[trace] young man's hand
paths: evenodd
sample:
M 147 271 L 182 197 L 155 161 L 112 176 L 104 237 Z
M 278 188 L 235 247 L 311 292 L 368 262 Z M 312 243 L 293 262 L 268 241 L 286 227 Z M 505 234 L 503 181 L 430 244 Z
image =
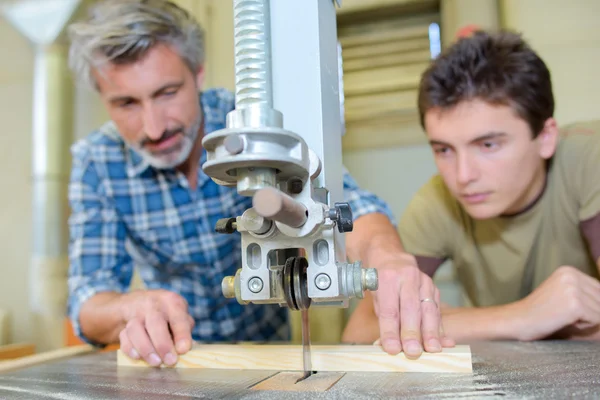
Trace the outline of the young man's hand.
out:
M 385 351 L 392 354 L 396 354 L 403 350 L 408 358 L 418 358 L 424 349 L 429 352 L 439 352 L 444 347 L 453 347 L 455 343 L 444 334 L 440 312 L 440 295 L 431 278 L 419 270 L 416 260 L 412 255 L 401 253 L 397 259 L 391 261 L 386 265 L 378 268 L 379 288 L 373 294 L 375 313 L 379 319 L 380 341 Z
M 194 320 L 188 313 L 188 305 L 184 298 L 175 293 L 163 290 L 135 291 L 125 295 L 120 300 L 122 317 L 126 324 L 119 336 L 121 350 L 134 359 L 143 359 L 152 366 L 158 366 L 162 364 L 171 365 L 177 364 L 177 354 L 182 354 L 190 350 L 192 342 L 191 331 L 194 325 Z
M 600 281 L 588 275 L 573 267 L 563 266 L 556 270 L 553 274 L 528 296 L 519 302 L 518 315 L 521 327 L 518 338 L 525 341 L 543 339 L 562 331 L 596 331 L 600 321 Z

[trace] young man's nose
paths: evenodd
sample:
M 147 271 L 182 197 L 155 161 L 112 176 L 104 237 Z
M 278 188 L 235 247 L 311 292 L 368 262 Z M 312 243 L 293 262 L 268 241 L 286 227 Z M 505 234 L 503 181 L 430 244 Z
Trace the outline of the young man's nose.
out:
M 478 170 L 476 164 L 469 155 L 459 155 L 457 159 L 457 182 L 461 185 L 465 185 L 477 179 L 478 175 Z

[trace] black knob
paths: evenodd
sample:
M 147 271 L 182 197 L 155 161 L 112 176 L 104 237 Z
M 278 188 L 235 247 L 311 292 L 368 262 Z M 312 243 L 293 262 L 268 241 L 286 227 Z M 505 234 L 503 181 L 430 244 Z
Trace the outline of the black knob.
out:
M 343 202 L 335 203 L 334 208 L 329 209 L 329 217 L 331 220 L 336 222 L 338 229 L 340 233 L 349 232 L 353 231 L 353 220 L 352 211 L 349 203 Z
M 237 229 L 236 224 L 236 218 L 224 218 L 218 220 L 215 227 L 215 230 L 217 233 L 230 234 L 234 233 Z

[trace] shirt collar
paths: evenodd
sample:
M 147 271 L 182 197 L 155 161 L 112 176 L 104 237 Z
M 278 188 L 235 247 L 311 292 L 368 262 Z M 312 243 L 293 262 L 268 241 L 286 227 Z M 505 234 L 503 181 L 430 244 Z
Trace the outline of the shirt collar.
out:
M 130 178 L 141 175 L 145 171 L 150 167 L 150 164 L 136 151 L 128 145 L 126 144 L 127 151 L 126 162 L 126 170 L 127 174 Z
M 205 149 L 203 147 L 200 162 L 198 168 L 198 188 L 202 188 L 211 178 L 203 171 L 202 166 L 205 163 L 207 159 L 207 153 Z

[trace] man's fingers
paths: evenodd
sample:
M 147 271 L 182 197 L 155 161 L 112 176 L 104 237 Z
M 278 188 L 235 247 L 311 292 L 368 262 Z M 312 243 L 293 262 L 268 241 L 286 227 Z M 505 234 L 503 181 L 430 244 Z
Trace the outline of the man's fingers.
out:
M 183 354 L 189 351 L 192 345 L 192 339 L 191 332 L 195 323 L 194 320 L 188 312 L 188 303 L 183 297 L 174 293 L 170 293 L 166 299 L 166 311 L 173 342 L 177 353 L 179 354 Z
M 178 313 L 169 317 L 169 324 L 176 350 L 178 354 L 183 354 L 189 351 L 191 347 L 192 338 L 191 335 L 192 324 L 190 322 L 190 316 L 184 312 L 178 312 Z
M 154 347 L 143 323 L 140 319 L 134 319 L 129 321 L 126 327 L 126 333 L 130 341 L 132 346 L 143 359 L 151 366 L 159 366 L 161 363 L 161 359 L 158 355 Z
M 380 333 L 380 338 L 383 349 L 390 354 L 397 354 L 402 350 L 399 333 L 399 285 L 397 271 L 382 269 L 379 273 L 379 287 L 374 296 L 377 300 L 377 305 L 376 310 L 379 321 Z
M 119 336 L 120 346 L 120 350 L 125 354 L 126 354 L 133 359 L 137 359 L 136 360 L 140 359 L 140 355 L 132 345 L 127 335 L 127 333 L 126 329 L 124 329 L 120 332 Z
M 422 319 L 420 298 L 419 293 L 422 282 L 421 271 L 415 267 L 405 267 L 400 270 L 401 274 L 400 281 L 400 310 L 401 314 L 400 329 L 401 342 L 405 355 L 409 358 L 417 358 L 422 354 L 421 335 L 421 323 Z M 433 290 L 429 293 L 433 298 Z
M 153 312 L 146 317 L 146 329 L 160 359 L 167 365 L 175 365 L 177 361 L 177 354 L 174 348 L 173 340 L 169 331 L 169 327 L 165 318 L 162 313 L 157 312 Z

